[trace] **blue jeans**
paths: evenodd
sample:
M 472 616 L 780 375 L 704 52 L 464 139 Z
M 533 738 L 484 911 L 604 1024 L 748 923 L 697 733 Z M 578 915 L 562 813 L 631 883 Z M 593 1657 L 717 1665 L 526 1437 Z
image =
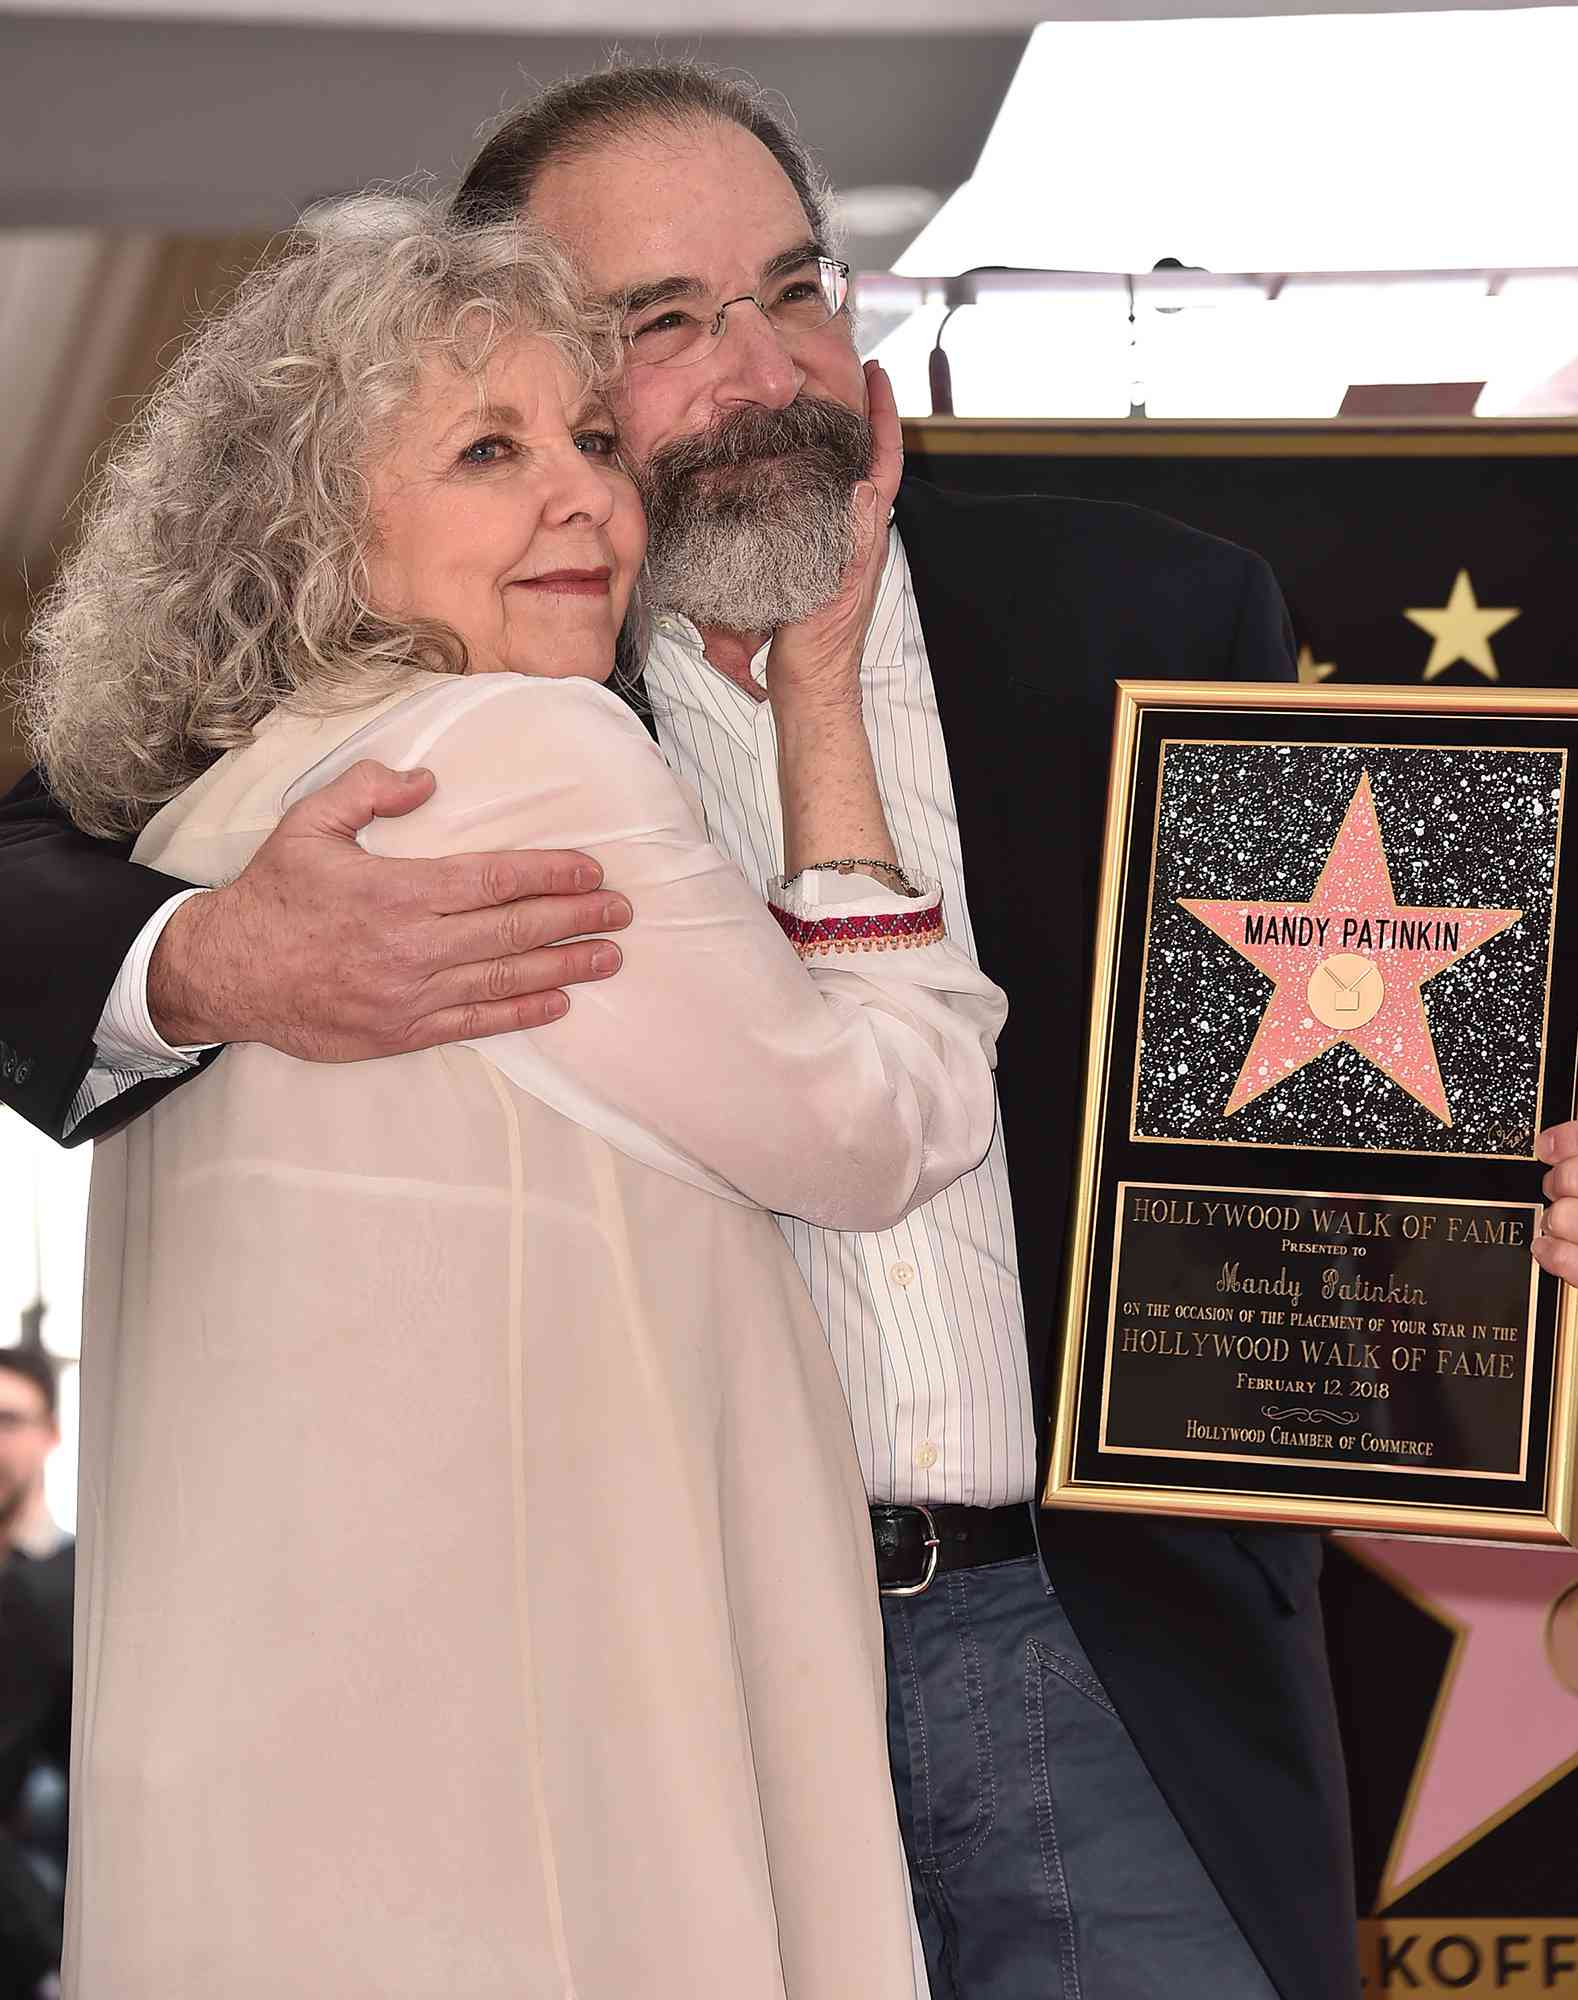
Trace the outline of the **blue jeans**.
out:
M 1275 2000 L 1274 1990 L 1160 1794 L 1099 1682 L 1036 1557 L 941 1574 L 924 1596 L 884 1599 L 891 1760 L 932 2000 Z

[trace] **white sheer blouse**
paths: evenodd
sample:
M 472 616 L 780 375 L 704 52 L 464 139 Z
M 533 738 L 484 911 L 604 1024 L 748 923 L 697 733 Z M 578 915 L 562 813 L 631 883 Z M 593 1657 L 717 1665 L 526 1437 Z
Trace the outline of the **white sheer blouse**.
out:
M 218 882 L 236 873 L 285 809 L 364 758 L 435 772 L 435 797 L 408 817 L 375 821 L 361 841 L 378 855 L 433 856 L 511 848 L 575 847 L 594 855 L 635 910 L 614 979 L 573 988 L 569 1014 L 556 1024 L 471 1044 L 517 1086 L 638 1160 L 713 1193 L 844 1230 L 883 1229 L 983 1158 L 996 1116 L 989 1066 L 1007 1003 L 1001 991 L 951 942 L 836 951 L 803 964 L 768 908 L 706 835 L 696 803 L 672 775 L 635 714 L 616 696 L 592 681 L 500 675 L 422 678 L 420 691 L 389 699 L 369 719 L 270 717 L 251 748 L 231 754 L 149 824 L 135 858 L 197 881 Z M 918 906 L 861 878 L 812 873 L 783 901 L 792 915 L 912 913 Z

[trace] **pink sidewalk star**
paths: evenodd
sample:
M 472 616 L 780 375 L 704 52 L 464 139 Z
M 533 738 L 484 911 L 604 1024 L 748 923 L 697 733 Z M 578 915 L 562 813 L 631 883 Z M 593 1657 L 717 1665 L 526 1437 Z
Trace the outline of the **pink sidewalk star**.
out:
M 1362 775 L 1310 899 L 1304 904 L 1178 899 L 1180 904 L 1276 983 L 1223 1115 L 1230 1115 L 1270 1090 L 1339 1042 L 1348 1043 L 1447 1126 L 1453 1122 L 1419 988 L 1523 916 L 1520 910 L 1413 907 L 1397 905 L 1367 771 Z
M 1578 1696 L 1558 1678 L 1552 1654 L 1552 1613 L 1578 1582 L 1578 1551 L 1366 1539 L 1345 1545 L 1455 1633 L 1454 1643 L 1381 1886 L 1380 1904 L 1387 1905 L 1578 1764 Z

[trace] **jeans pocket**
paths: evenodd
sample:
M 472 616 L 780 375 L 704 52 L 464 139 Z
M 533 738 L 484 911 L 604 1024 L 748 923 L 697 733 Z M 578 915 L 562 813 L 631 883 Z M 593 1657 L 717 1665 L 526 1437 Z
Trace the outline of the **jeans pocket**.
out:
M 939 1580 L 929 1595 L 926 1616 L 896 1619 L 894 1658 L 900 1678 L 905 1740 L 908 1813 L 917 1866 L 938 1876 L 974 1858 L 993 1831 L 997 1804 L 993 1738 L 979 1645 L 971 1624 L 964 1571 Z
M 1043 1674 L 1054 1675 L 1110 1716 L 1116 1716 L 1116 1710 L 1088 1662 L 1060 1652 L 1033 1639 L 1028 1647 Z

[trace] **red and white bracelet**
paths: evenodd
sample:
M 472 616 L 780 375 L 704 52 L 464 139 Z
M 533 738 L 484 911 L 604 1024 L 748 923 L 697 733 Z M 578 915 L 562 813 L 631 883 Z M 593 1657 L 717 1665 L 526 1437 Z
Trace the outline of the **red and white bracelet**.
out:
M 852 952 L 916 948 L 940 942 L 946 934 L 939 897 L 921 908 L 875 914 L 850 914 L 811 918 L 791 914 L 773 904 L 768 904 L 775 918 L 802 960 Z

